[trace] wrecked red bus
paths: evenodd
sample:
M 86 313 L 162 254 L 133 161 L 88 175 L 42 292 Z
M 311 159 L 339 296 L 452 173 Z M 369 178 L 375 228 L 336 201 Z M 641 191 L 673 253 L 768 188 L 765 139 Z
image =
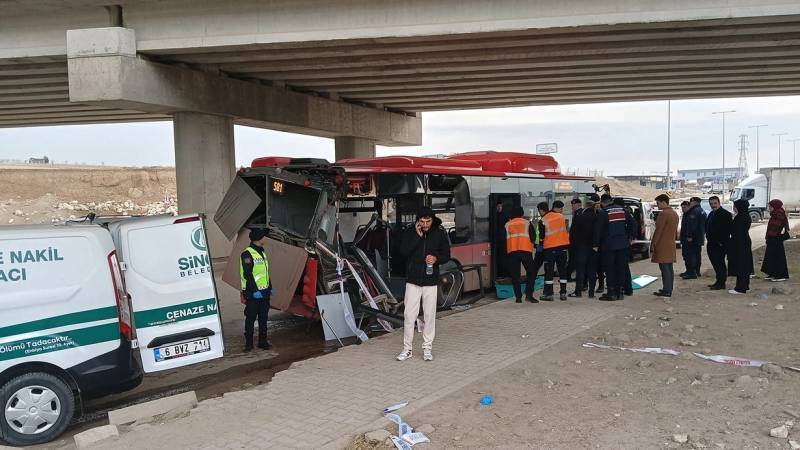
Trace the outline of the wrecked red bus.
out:
M 311 317 L 316 317 L 316 295 L 337 292 L 336 256 L 345 257 L 374 297 L 381 311 L 391 316 L 401 306 L 405 282 L 405 264 L 398 249 L 403 231 L 413 224 L 416 212 L 422 206 L 431 207 L 442 221 L 451 243 L 452 261 L 443 267 L 439 290 L 439 308 L 448 308 L 464 302 L 463 295 L 492 285 L 495 279 L 504 274 L 504 266 L 499 259 L 498 227 L 502 226 L 502 215 L 515 206 L 522 206 L 527 216 L 536 218 L 538 202 L 560 200 L 567 204 L 574 198 L 584 198 L 595 192 L 594 179 L 562 174 L 558 163 L 552 156 L 508 152 L 483 151 L 456 154 L 441 158 L 397 156 L 344 160 L 331 164 L 324 160 L 265 157 L 254 160 L 251 167 L 239 170 L 215 217 L 217 224 L 231 238 L 239 236 L 231 257 L 238 255 L 248 243 L 242 229 L 256 227 L 266 228 L 270 239 L 269 251 L 274 282 L 272 307 Z M 364 290 L 349 273 L 344 273 L 346 290 L 351 293 Z M 238 269 L 230 266 L 224 279 L 238 288 Z M 358 307 L 363 299 L 356 295 L 353 304 Z M 565 214 L 569 220 L 572 212 L 565 207 Z

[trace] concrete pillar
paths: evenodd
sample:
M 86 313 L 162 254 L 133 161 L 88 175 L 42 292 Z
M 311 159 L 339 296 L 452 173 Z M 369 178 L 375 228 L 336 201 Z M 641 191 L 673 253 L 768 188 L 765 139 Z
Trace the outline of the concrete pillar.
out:
M 213 258 L 228 257 L 233 244 L 226 238 L 213 221 L 213 217 L 227 189 L 235 176 L 235 158 L 234 131 L 232 119 L 226 117 L 192 112 L 178 112 L 173 115 L 178 204 L 179 213 L 204 213 L 207 217 L 207 229 L 209 250 Z
M 367 139 L 349 136 L 335 137 L 335 159 L 338 161 L 343 159 L 362 158 L 371 158 L 376 156 L 375 147 L 375 141 Z

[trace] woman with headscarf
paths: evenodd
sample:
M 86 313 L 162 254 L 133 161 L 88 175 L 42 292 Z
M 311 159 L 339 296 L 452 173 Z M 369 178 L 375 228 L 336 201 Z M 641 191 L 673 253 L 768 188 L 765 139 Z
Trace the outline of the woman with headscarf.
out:
M 733 263 L 736 273 L 736 285 L 734 289 L 727 292 L 734 295 L 743 294 L 749 290 L 750 275 L 753 271 L 752 243 L 749 235 L 749 231 L 751 224 L 751 219 L 749 213 L 749 201 L 741 199 L 734 202 L 734 207 L 736 214 L 733 220 L 732 226 L 729 256 Z
M 776 199 L 769 202 L 769 207 L 770 217 L 766 233 L 766 253 L 762 264 L 761 271 L 767 275 L 766 279 L 777 282 L 786 281 L 789 276 L 784 244 L 784 240 L 788 237 L 789 229 L 789 223 L 788 218 L 783 208 L 783 201 Z

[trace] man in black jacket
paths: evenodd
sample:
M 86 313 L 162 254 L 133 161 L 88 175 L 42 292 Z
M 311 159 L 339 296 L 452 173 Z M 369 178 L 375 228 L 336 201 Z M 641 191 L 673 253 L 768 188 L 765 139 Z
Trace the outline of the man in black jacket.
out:
M 435 323 L 438 292 L 439 266 L 450 260 L 450 244 L 446 233 L 442 227 L 441 222 L 430 208 L 424 207 L 418 211 L 415 226 L 404 232 L 401 248 L 401 255 L 406 258 L 406 285 L 404 301 L 404 349 L 397 357 L 397 361 L 404 361 L 412 357 L 412 350 L 415 327 L 421 303 L 424 317 L 423 342 L 423 360 L 433 361 L 432 346 L 435 335 Z
M 700 277 L 702 246 L 703 248 L 705 237 L 705 229 L 706 215 L 700 205 L 701 199 L 693 196 L 690 200 L 689 209 L 682 218 L 680 236 L 681 245 L 685 247 L 683 250 L 686 267 L 686 272 L 680 276 L 684 279 L 695 279 Z
M 588 288 L 588 298 L 594 298 L 597 279 L 598 254 L 592 250 L 594 228 L 597 215 L 594 205 L 596 194 L 587 201 L 587 207 L 574 215 L 570 231 L 570 242 L 573 248 L 576 270 L 576 280 L 575 291 L 568 296 L 577 298 L 582 297 L 582 292 Z
M 725 209 L 721 207 L 720 199 L 716 196 L 713 196 L 708 200 L 712 210 L 707 219 L 705 229 L 707 244 L 707 252 L 715 272 L 716 278 L 716 282 L 708 286 L 713 290 L 722 290 L 726 289 L 727 268 L 726 263 L 726 257 L 732 229 L 732 223 L 733 217 L 731 213 Z

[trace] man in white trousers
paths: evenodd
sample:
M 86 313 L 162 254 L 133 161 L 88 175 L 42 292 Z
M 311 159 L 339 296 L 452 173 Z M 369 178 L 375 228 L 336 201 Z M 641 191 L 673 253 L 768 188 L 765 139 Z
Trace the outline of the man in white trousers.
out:
M 418 211 L 415 226 L 406 230 L 402 240 L 401 253 L 406 259 L 406 285 L 404 301 L 404 350 L 397 356 L 397 360 L 404 361 L 413 356 L 412 348 L 415 329 L 415 322 L 419 314 L 420 304 L 422 304 L 424 318 L 423 339 L 423 360 L 433 361 L 432 346 L 435 335 L 435 323 L 438 291 L 439 267 L 450 259 L 450 247 L 449 240 L 441 222 L 430 208 L 424 207 Z

